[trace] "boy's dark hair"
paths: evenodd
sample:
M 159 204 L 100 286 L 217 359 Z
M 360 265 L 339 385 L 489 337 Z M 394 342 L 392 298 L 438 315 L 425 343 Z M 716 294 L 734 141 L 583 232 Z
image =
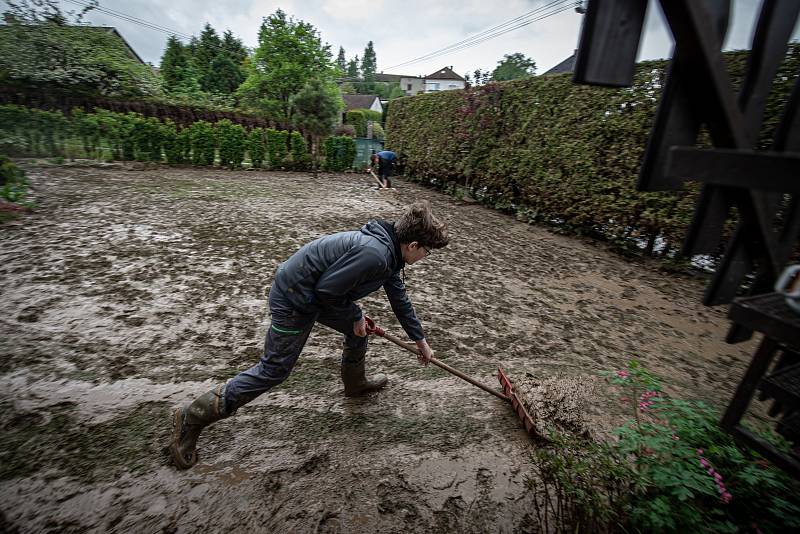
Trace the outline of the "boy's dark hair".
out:
M 428 200 L 416 202 L 408 207 L 406 211 L 395 223 L 395 231 L 400 243 L 410 243 L 414 241 L 418 242 L 420 246 L 436 249 L 446 246 L 449 241 L 448 231 L 446 222 L 438 220 L 433 214 L 430 202 Z

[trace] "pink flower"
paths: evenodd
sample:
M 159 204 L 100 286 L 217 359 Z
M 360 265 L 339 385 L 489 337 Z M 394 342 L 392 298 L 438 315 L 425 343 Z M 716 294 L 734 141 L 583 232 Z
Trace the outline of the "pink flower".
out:
M 697 449 L 697 453 L 700 457 L 700 464 L 714 480 L 720 495 L 722 501 L 727 504 L 732 500 L 732 495 L 728 492 L 723 480 L 723 478 L 721 474 L 717 472 L 703 456 L 703 449 Z
M 628 372 L 624 370 L 621 370 L 616 373 L 618 377 L 624 379 L 628 377 Z

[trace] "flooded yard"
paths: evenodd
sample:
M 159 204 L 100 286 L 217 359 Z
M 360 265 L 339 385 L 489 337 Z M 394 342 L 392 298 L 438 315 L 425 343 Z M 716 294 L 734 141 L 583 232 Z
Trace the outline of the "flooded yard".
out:
M 339 377 L 340 335 L 317 325 L 292 375 L 285 383 L 203 432 L 199 464 L 186 472 L 175 471 L 162 451 L 169 437 L 171 410 L 259 361 L 269 320 L 266 297 L 276 266 L 306 242 L 331 232 L 356 229 L 372 217 L 394 218 L 412 201 L 426 197 L 450 226 L 452 244 L 406 270 L 406 286 L 437 358 L 495 387 L 498 365 L 517 377 L 568 377 L 590 380 L 635 358 L 664 380 L 670 392 L 723 404 L 731 395 L 752 353 L 753 344 L 725 345 L 726 311 L 700 305 L 703 282 L 625 260 L 590 242 L 553 233 L 399 179 L 395 191 L 376 191 L 369 176 L 350 174 L 311 174 L 133 166 L 52 166 L 23 164 L 33 185 L 38 209 L 0 226 L 0 429 L 0 531 L 57 532 L 523 532 L 537 528 L 525 477 L 530 473 L 532 444 L 508 404 L 434 367 L 421 367 L 414 357 L 383 339 L 372 339 L 366 365 L 389 376 L 388 388 L 364 398 L 345 398 Z M 382 291 L 359 303 L 388 332 L 403 334 Z

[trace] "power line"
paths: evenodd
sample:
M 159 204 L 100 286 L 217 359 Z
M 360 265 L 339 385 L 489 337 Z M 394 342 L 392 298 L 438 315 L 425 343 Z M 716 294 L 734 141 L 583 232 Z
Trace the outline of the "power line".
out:
M 455 43 L 411 60 L 400 63 L 387 68 L 388 70 L 445 55 L 458 51 L 466 49 L 533 23 L 548 18 L 575 6 L 575 0 L 556 0 L 545 5 L 530 11 Z M 538 17 L 530 18 L 538 14 Z
M 497 33 L 455 49 L 449 51 L 440 55 L 445 55 L 462 50 L 467 49 L 504 34 L 528 25 L 534 22 L 540 21 L 565 11 L 572 9 L 573 5 L 567 5 L 557 10 L 544 15 L 536 19 L 528 21 L 517 26 L 508 29 L 508 30 Z
M 190 39 L 193 37 L 169 28 L 123 13 L 119 12 L 99 6 L 93 6 L 89 3 L 78 0 L 65 0 L 82 7 L 93 7 L 93 9 L 111 16 L 158 31 L 186 39 Z
M 548 4 L 537 8 L 485 30 L 468 38 L 462 40 L 445 47 L 429 53 L 409 61 L 404 62 L 388 68 L 394 68 L 398 67 L 428 58 L 428 57 L 437 55 L 450 49 L 477 39 L 486 34 L 500 29 L 520 20 L 531 16 L 556 4 L 571 0 L 556 0 Z
M 471 41 L 447 50 L 438 54 L 430 54 L 417 60 L 413 60 L 411 63 L 435 58 L 453 53 L 473 47 L 484 42 L 495 38 L 535 22 L 540 21 L 572 8 L 571 3 L 570 5 L 558 6 L 559 8 L 544 14 L 537 18 L 525 21 L 504 30 L 494 32 L 479 39 Z
M 151 29 L 165 33 L 169 35 L 192 41 L 195 37 L 172 29 L 167 27 L 158 25 L 145 20 L 127 14 L 98 6 L 93 6 L 93 9 L 111 16 Z M 230 52 L 221 44 L 219 45 L 208 43 L 206 44 L 218 53 L 225 53 Z M 65 0 L 79 6 L 86 7 L 92 6 L 89 3 L 81 0 Z

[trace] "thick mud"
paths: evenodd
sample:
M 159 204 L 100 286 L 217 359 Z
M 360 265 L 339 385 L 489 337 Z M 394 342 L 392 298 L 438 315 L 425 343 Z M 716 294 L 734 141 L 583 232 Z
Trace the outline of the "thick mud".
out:
M 631 263 L 591 243 L 551 233 L 474 204 L 467 204 L 397 179 L 395 191 L 376 191 L 366 176 L 322 174 L 317 180 L 306 174 L 160 168 L 41 166 L 26 164 L 39 208 L 0 226 L 0 429 L 0 530 L 26 532 L 193 532 L 197 531 L 368 532 L 520 532 L 537 530 L 526 482 L 531 444 L 511 409 L 500 400 L 432 366 L 422 368 L 414 357 L 380 338 L 371 343 L 368 368 L 389 374 L 389 388 L 364 399 L 345 399 L 339 377 L 339 335 L 317 326 L 292 376 L 284 384 L 209 429 L 201 436 L 201 462 L 186 473 L 171 468 L 162 451 L 169 434 L 169 411 L 258 361 L 268 320 L 266 296 L 276 265 L 307 241 L 330 232 L 357 228 L 372 216 L 395 218 L 410 201 L 426 197 L 451 225 L 451 245 L 405 271 L 407 286 L 438 358 L 495 387 L 498 364 L 514 375 L 595 377 L 600 371 L 621 368 L 633 356 L 668 381 L 669 391 L 721 403 L 729 398 L 753 350 L 752 344 L 726 346 L 724 310 L 701 307 L 702 282 Z M 403 334 L 381 292 L 360 303 L 387 331 Z

